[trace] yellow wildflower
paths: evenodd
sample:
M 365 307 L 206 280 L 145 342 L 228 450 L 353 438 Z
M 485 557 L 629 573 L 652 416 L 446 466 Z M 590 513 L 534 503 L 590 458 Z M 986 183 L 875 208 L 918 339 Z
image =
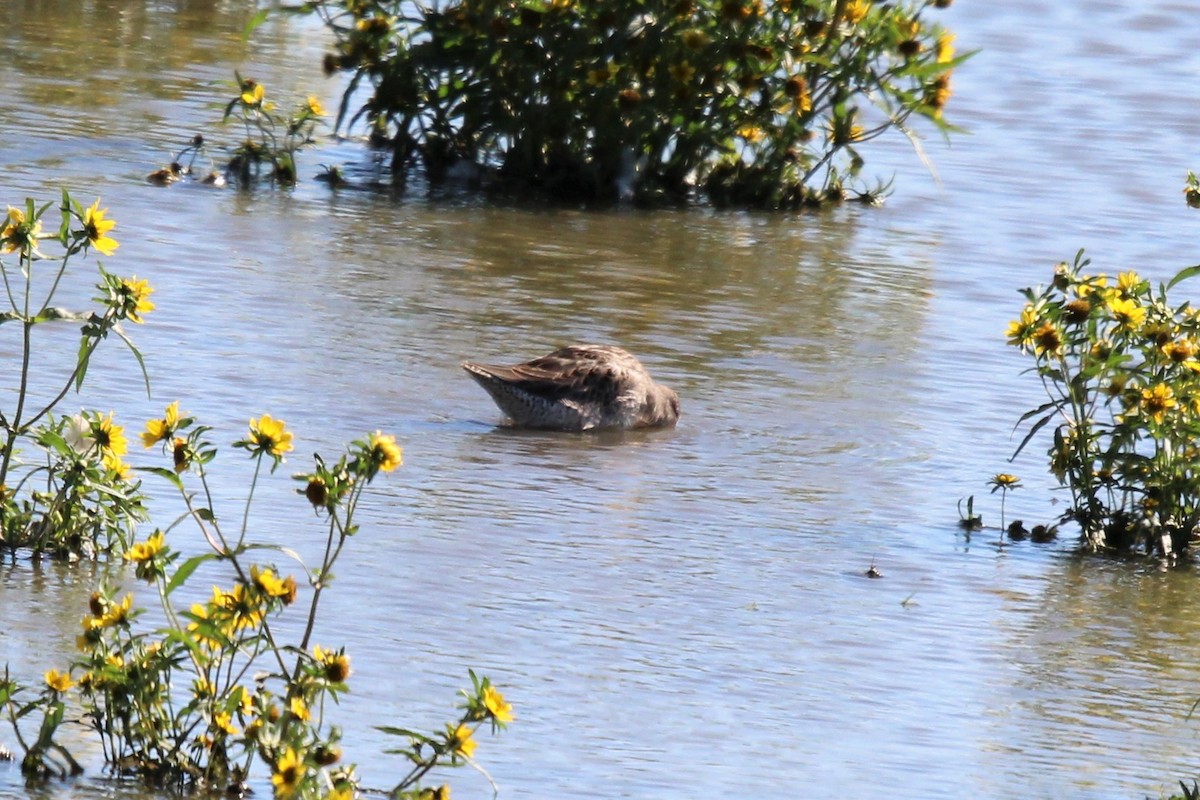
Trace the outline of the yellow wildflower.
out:
M 461 755 L 467 758 L 471 758 L 477 746 L 477 742 L 473 738 L 473 730 L 464 724 L 455 725 L 447 724 L 447 744 L 452 752 L 457 755 Z
M 289 708 L 293 716 L 302 721 L 306 721 L 310 720 L 311 716 L 310 712 L 303 698 L 299 697 L 293 697 L 289 703 Z
M 294 449 L 292 444 L 293 434 L 285 429 L 285 422 L 281 420 L 275 420 L 269 414 L 265 414 L 257 420 L 249 420 L 249 437 L 248 441 L 249 449 L 278 457 Z
M 1083 276 L 1075 286 L 1075 291 L 1078 297 L 1083 298 L 1095 293 L 1104 294 L 1108 283 L 1108 277 L 1104 274 L 1093 276 Z
M 175 401 L 166 407 L 164 418 L 147 421 L 145 432 L 139 434 L 145 448 L 149 448 L 160 441 L 164 441 L 171 437 L 174 433 L 179 421 L 179 402 Z
M 263 610 L 257 599 L 247 589 L 246 585 L 238 583 L 231 592 L 223 592 L 214 586 L 213 605 L 225 612 L 234 630 L 254 628 L 260 625 L 264 616 Z
M 110 411 L 107 417 L 98 417 L 91 425 L 92 440 L 101 448 L 101 454 L 111 454 L 117 456 L 125 455 L 127 448 L 127 441 L 124 435 L 122 426 L 113 423 L 114 413 Z
M 60 693 L 65 692 L 74 685 L 68 673 L 62 673 L 54 669 L 50 669 L 44 675 L 44 679 L 47 686 L 55 692 Z
M 283 598 L 286 603 L 290 603 L 289 597 L 294 599 L 296 588 L 294 580 L 290 578 L 280 578 L 270 569 L 259 570 L 256 565 L 252 565 L 250 571 L 252 581 L 258 589 L 268 596 L 275 598 Z
M 1154 419 L 1156 424 L 1161 424 L 1168 410 L 1177 406 L 1173 391 L 1170 386 L 1160 383 L 1152 388 L 1142 389 L 1141 404 L 1141 410 Z
M 812 107 L 812 101 L 808 89 L 807 82 L 803 76 L 794 75 L 785 83 L 784 92 L 791 99 L 793 108 L 796 113 L 801 114 L 810 111 Z
M 402 450 L 396 443 L 394 436 L 384 435 L 380 430 L 370 434 L 369 441 L 371 452 L 371 460 L 382 472 L 390 472 L 403 464 Z
M 104 626 L 114 626 L 127 622 L 129 614 L 132 609 L 133 599 L 132 593 L 127 593 L 120 603 L 113 603 L 101 619 Z
M 940 118 L 943 109 L 952 95 L 951 82 L 951 73 L 948 72 L 938 76 L 926 89 L 923 98 L 923 103 L 933 110 L 935 118 Z
M 132 609 L 133 595 L 128 593 L 120 603 L 108 601 L 97 594 L 93 594 L 93 599 L 88 605 L 93 614 L 83 617 L 82 622 L 85 640 L 89 643 L 93 642 L 99 631 L 104 628 L 118 625 L 126 622 Z
M 489 685 L 484 690 L 483 695 L 484 705 L 495 720 L 501 723 L 507 723 L 513 721 L 512 705 L 505 700 L 502 694 L 493 687 Z
M 140 324 L 144 322 L 141 315 L 154 310 L 156 305 L 147 298 L 155 291 L 146 280 L 133 276 L 127 279 L 121 279 L 122 291 L 126 298 L 125 306 L 127 318 L 136 324 Z
M 1001 473 L 994 476 L 988 483 L 995 488 L 1000 488 L 1011 489 L 1020 488 L 1019 479 L 1017 476 L 1007 473 Z
M 241 732 L 232 724 L 232 717 L 230 713 L 226 712 L 220 712 L 213 717 L 213 726 L 229 735 L 236 735 Z
M 856 24 L 862 20 L 866 16 L 870 9 L 870 2 L 867 0 L 853 0 L 845 5 L 844 16 L 846 21 L 852 24 Z
M 164 535 L 162 531 L 158 531 L 149 537 L 146 542 L 134 544 L 124 555 L 125 560 L 140 563 L 152 560 L 163 548 Z
M 1039 356 L 1044 355 L 1060 355 L 1062 351 L 1063 341 L 1062 335 L 1058 327 L 1051 322 L 1044 322 L 1033 334 L 1033 339 L 1035 354 Z
M 209 650 L 216 650 L 222 646 L 222 642 L 200 631 L 201 627 L 207 623 L 211 625 L 214 621 L 209 612 L 210 607 L 200 604 L 193 604 L 191 608 L 191 615 L 197 620 L 190 623 L 187 627 L 188 632 L 194 634 L 198 643 Z
M 746 124 L 739 127 L 736 132 L 739 137 L 752 144 L 762 140 L 764 136 L 762 128 L 752 124 Z
M 265 88 L 260 84 L 252 80 L 245 80 L 242 85 L 242 92 L 240 96 L 241 101 L 246 105 L 251 106 L 260 105 L 265 97 Z
M 99 210 L 99 197 L 89 208 L 85 209 L 83 221 L 84 230 L 90 245 L 104 255 L 111 256 L 119 246 L 118 242 L 107 235 L 115 226 L 115 221 L 104 219 L 108 209 Z
M 955 52 L 954 43 L 955 35 L 949 32 L 943 32 L 938 38 L 935 45 L 936 61 L 941 64 L 947 63 L 953 60 Z
M 1127 331 L 1136 331 L 1144 323 L 1146 315 L 1146 309 L 1137 304 L 1134 300 L 1119 298 L 1113 298 L 1108 301 L 1108 307 L 1120 329 Z
M 313 648 L 313 658 L 322 668 L 325 679 L 333 683 L 342 683 L 350 676 L 350 658 L 343 652 L 337 652 L 324 649 L 318 645 Z
M 289 745 L 276 764 L 271 780 L 274 787 L 276 797 L 285 798 L 291 797 L 297 790 L 305 774 L 304 759 Z
M 1197 344 L 1195 340 L 1191 339 L 1184 339 L 1182 340 L 1175 340 L 1168 342 L 1161 347 L 1161 351 L 1173 362 L 1178 363 L 1185 363 L 1194 358 L 1197 353 Z
M 328 488 L 324 479 L 319 476 L 313 475 L 309 479 L 304 490 L 305 496 L 314 507 L 319 507 L 324 506 L 328 499 Z
M 191 459 L 191 455 L 189 450 L 187 440 L 177 437 L 172 441 L 172 452 L 174 468 L 177 473 L 184 471 L 189 466 Z
M 3 228 L 0 232 L 0 254 L 8 254 L 19 251 L 28 250 L 36 253 L 36 244 L 42 227 L 40 219 L 31 223 L 26 221 L 24 212 L 14 207 L 8 206 L 7 220 Z
M 304 109 L 307 113 L 313 116 L 325 116 L 326 112 L 319 99 L 314 96 L 309 96 L 306 101 Z
M 1033 343 L 1033 334 L 1037 327 L 1039 319 L 1037 312 L 1032 305 L 1026 305 L 1018 320 L 1010 322 L 1006 331 L 1006 336 L 1010 345 L 1017 346 L 1025 350 Z
M 109 452 L 105 452 L 102 456 L 102 462 L 107 469 L 116 474 L 116 476 L 123 480 L 128 481 L 132 475 L 130 468 L 120 457 L 113 453 Z
M 1121 295 L 1127 297 L 1136 293 L 1142 282 L 1141 278 L 1134 270 L 1118 274 L 1118 284 L 1117 288 Z

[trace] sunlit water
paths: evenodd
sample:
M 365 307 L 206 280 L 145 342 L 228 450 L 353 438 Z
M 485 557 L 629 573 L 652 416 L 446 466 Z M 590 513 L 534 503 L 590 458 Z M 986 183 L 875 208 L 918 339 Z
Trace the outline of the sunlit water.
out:
M 332 108 L 339 85 L 320 76 L 321 30 L 303 22 L 270 22 L 243 44 L 244 3 L 25 2 L 0 5 L 0 201 L 54 200 L 64 184 L 85 202 L 101 195 L 123 245 L 107 266 L 151 279 L 158 308 L 133 334 L 148 362 L 154 397 L 147 399 L 136 364 L 115 344 L 101 352 L 79 405 L 112 409 L 133 429 L 177 398 L 226 444 L 216 469 L 220 509 L 233 518 L 249 475 L 242 454 L 227 447 L 264 410 L 286 420 L 299 436 L 288 465 L 260 488 L 253 535 L 318 559 L 322 532 L 287 478 L 316 450 L 332 457 L 348 439 L 381 427 L 402 441 L 406 466 L 373 487 L 323 613 L 319 640 L 353 654 L 352 692 L 335 715 L 367 785 L 388 787 L 403 771 L 374 725 L 440 726 L 472 667 L 492 677 L 517 708 L 517 723 L 478 752 L 506 798 L 1146 797 L 1196 773 L 1197 726 L 1185 717 L 1200 691 L 1200 618 L 1192 609 L 1195 571 L 1074 558 L 1069 544 L 996 548 L 994 529 L 965 539 L 956 526 L 958 498 L 974 493 L 987 522 L 1000 521 L 984 481 L 998 470 L 1018 471 L 1027 487 L 1008 499 L 1007 517 L 1046 522 L 1058 512 L 1036 447 L 1010 466 L 1012 423 L 1038 396 L 1001 334 L 1020 306 L 1014 289 L 1048 279 L 1052 265 L 1086 246 L 1102 271 L 1134 268 L 1158 280 L 1195 261 L 1196 216 L 1178 194 L 1195 144 L 1200 37 L 1189 3 L 958 3 L 944 15 L 961 49 L 982 52 L 957 71 L 950 118 L 971 133 L 926 143 L 937 181 L 900 141 L 868 153 L 868 166 L 896 176 L 897 192 L 883 208 L 803 215 L 515 210 L 330 189 L 312 180 L 320 163 L 362 162 L 358 144 L 329 144 L 303 157 L 297 190 L 245 193 L 143 183 L 197 132 L 228 145 L 238 134 L 217 124 L 236 67 L 285 102 L 316 92 Z M 682 396 L 684 415 L 676 431 L 570 437 L 503 431 L 492 403 L 457 367 L 461 359 L 518 360 L 570 341 L 620 342 Z M 0 660 L 29 682 L 68 661 L 88 593 L 106 569 L 17 561 L 0 566 Z M 81 742 L 88 780 L 29 791 L 35 797 L 110 797 L 95 747 Z M 452 776 L 456 797 L 490 797 L 487 781 L 467 770 Z M 0 330 L 6 396 L 15 383 L 15 338 Z M 63 304 L 86 300 L 93 269 L 81 263 Z M 15 765 L 0 764 L 0 795 L 27 792 Z M 173 546 L 198 553 L 204 543 L 181 527 Z

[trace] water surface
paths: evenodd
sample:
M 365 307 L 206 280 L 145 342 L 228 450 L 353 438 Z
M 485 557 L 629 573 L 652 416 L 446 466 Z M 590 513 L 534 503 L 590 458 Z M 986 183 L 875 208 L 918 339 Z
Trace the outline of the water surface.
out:
M 926 143 L 938 176 L 927 174 L 902 141 L 883 145 L 867 161 L 899 187 L 885 207 L 808 215 L 512 209 L 329 189 L 311 179 L 321 163 L 362 162 L 356 143 L 328 143 L 303 158 L 298 188 L 249 194 L 142 182 L 198 131 L 217 144 L 238 138 L 218 124 L 235 67 L 283 100 L 317 94 L 332 108 L 339 84 L 320 75 L 321 30 L 297 21 L 271 21 L 242 43 L 245 3 L 24 2 L 0 7 L 0 200 L 56 199 L 60 185 L 110 208 L 122 246 L 108 268 L 151 279 L 158 308 L 134 333 L 154 381 L 148 400 L 134 362 L 114 346 L 100 356 L 80 404 L 112 409 L 134 429 L 174 398 L 231 443 L 250 417 L 269 411 L 297 431 L 297 449 L 255 507 L 254 536 L 318 557 L 322 533 L 286 476 L 316 450 L 332 457 L 347 439 L 381 427 L 405 445 L 405 467 L 373 488 L 322 618 L 320 641 L 349 648 L 356 673 L 337 719 L 367 785 L 386 787 L 403 772 L 373 725 L 440 726 L 471 666 L 491 676 L 516 706 L 517 723 L 478 752 L 506 798 L 1146 797 L 1194 773 L 1197 729 L 1185 716 L 1200 690 L 1194 570 L 1075 558 L 1069 545 L 996 547 L 994 530 L 966 539 L 955 526 L 957 499 L 975 493 L 988 523 L 1000 521 L 984 484 L 995 471 L 1018 471 L 1027 487 L 1008 499 L 1008 516 L 1043 522 L 1058 513 L 1037 447 L 1010 466 L 1012 423 L 1039 396 L 1001 334 L 1021 305 L 1014 289 L 1049 279 L 1051 266 L 1085 245 L 1105 272 L 1134 268 L 1158 280 L 1195 261 L 1196 217 L 1179 195 L 1194 139 L 1200 30 L 1185 24 L 1187 3 L 955 4 L 945 15 L 961 49 L 982 52 L 956 72 L 951 118 L 971 133 Z M 675 431 L 569 437 L 497 429 L 497 410 L 457 366 L 462 359 L 519 360 L 571 341 L 620 342 L 682 396 L 684 417 Z M 68 661 L 88 593 L 103 570 L 15 561 L 0 568 L 0 659 L 29 680 Z M 233 516 L 249 474 L 240 454 L 225 447 L 215 484 Z M 33 796 L 110 797 L 94 747 L 89 779 Z M 489 797 L 487 781 L 467 770 L 453 776 L 456 797 Z M 92 268 L 83 264 L 63 302 L 87 299 Z M 0 794 L 26 792 L 14 765 L 0 765 Z M 204 543 L 181 533 L 173 546 L 198 553 Z

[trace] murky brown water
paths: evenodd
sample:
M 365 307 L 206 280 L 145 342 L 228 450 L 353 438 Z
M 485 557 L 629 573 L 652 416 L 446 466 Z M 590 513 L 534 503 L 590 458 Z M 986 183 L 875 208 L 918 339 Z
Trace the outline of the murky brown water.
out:
M 9 2 L 0 6 L 0 202 L 55 198 L 64 183 L 83 201 L 102 195 L 123 246 L 107 266 L 151 279 L 159 309 L 136 332 L 155 386 L 147 401 L 134 364 L 114 347 L 99 360 L 83 404 L 112 408 L 134 428 L 176 397 L 229 443 L 262 411 L 284 418 L 299 436 L 291 467 L 375 427 L 398 434 L 407 464 L 373 494 L 328 606 L 321 641 L 347 644 L 356 671 L 339 720 L 368 785 L 385 786 L 400 774 L 374 724 L 439 725 L 471 666 L 492 676 L 517 707 L 518 723 L 478 752 L 508 798 L 1145 797 L 1194 774 L 1197 726 L 1184 718 L 1200 690 L 1195 573 L 1074 559 L 1067 545 L 994 548 L 990 533 L 965 541 L 955 527 L 955 503 L 1003 468 L 1018 471 L 1028 488 L 1009 498 L 1009 518 L 1046 519 L 1055 513 L 1035 450 L 1010 468 L 1012 422 L 1037 396 L 1001 335 L 1020 303 L 1015 288 L 1047 279 L 1050 265 L 1086 245 L 1104 271 L 1132 268 L 1159 279 L 1194 261 L 1197 218 L 1178 195 L 1195 141 L 1200 35 L 1188 3 L 956 4 L 946 15 L 962 50 L 983 48 L 955 79 L 954 120 L 972 130 L 949 146 L 927 141 L 940 186 L 898 142 L 868 162 L 897 176 L 898 192 L 884 208 L 812 216 L 511 210 L 329 189 L 311 180 L 321 164 L 361 159 L 356 144 L 329 144 L 302 159 L 303 184 L 290 193 L 151 188 L 141 180 L 198 132 L 227 144 L 237 137 L 217 124 L 235 67 L 283 98 L 336 97 L 337 85 L 320 76 L 321 31 L 297 22 L 270 22 L 242 44 L 245 2 Z M 456 365 L 464 358 L 518 359 L 572 340 L 625 344 L 683 397 L 684 418 L 676 431 L 611 437 L 567 437 L 496 430 L 497 411 Z M 0 660 L 25 677 L 66 662 L 96 570 L 17 563 L 0 566 Z M 313 553 L 321 535 L 283 473 L 263 489 L 255 535 Z M 236 502 L 246 477 L 240 457 L 226 448 L 217 490 Z M 34 796 L 110 797 L 92 752 L 92 778 Z M 453 776 L 457 797 L 488 797 L 487 783 L 468 770 Z M 0 764 L 0 795 L 25 792 L 15 766 Z M 985 518 L 996 523 L 997 506 L 981 496 Z M 862 577 L 873 562 L 885 579 Z

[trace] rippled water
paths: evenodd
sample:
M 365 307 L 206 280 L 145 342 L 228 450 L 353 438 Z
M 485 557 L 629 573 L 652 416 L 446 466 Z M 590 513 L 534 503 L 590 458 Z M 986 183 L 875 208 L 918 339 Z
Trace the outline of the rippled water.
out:
M 1018 471 L 1028 488 L 1009 498 L 1008 516 L 1043 521 L 1057 513 L 1036 449 L 1010 467 L 1012 422 L 1037 396 L 1001 335 L 1020 303 L 1014 289 L 1048 279 L 1050 266 L 1086 246 L 1102 271 L 1134 268 L 1158 280 L 1195 261 L 1196 217 L 1179 195 L 1195 139 L 1200 36 L 1190 3 L 956 3 L 945 15 L 961 50 L 982 50 L 957 72 L 951 118 L 971 133 L 925 144 L 938 173 L 934 180 L 901 142 L 879 148 L 867 163 L 898 181 L 887 206 L 804 216 L 664 212 L 519 210 L 329 189 L 309 179 L 289 193 L 149 187 L 141 180 L 199 131 L 214 141 L 237 139 L 217 125 L 234 67 L 260 80 L 280 99 L 338 93 L 318 72 L 323 34 L 310 24 L 272 21 L 242 43 L 245 2 L 23 2 L 0 5 L 0 200 L 55 199 L 60 185 L 110 208 L 122 246 L 109 268 L 150 278 L 158 308 L 136 335 L 154 382 L 148 401 L 135 365 L 115 347 L 101 356 L 81 404 L 112 408 L 133 427 L 176 398 L 231 443 L 249 418 L 268 410 L 298 431 L 292 469 L 376 427 L 398 435 L 406 467 L 374 489 L 325 611 L 320 641 L 347 644 L 356 674 L 340 713 L 348 750 L 369 785 L 386 786 L 402 773 L 374 724 L 440 725 L 471 666 L 491 676 L 516 706 L 518 720 L 502 738 L 485 740 L 478 753 L 508 798 L 1146 797 L 1194 773 L 1197 726 L 1185 717 L 1200 688 L 1195 572 L 1075 558 L 1069 545 L 994 547 L 994 531 L 966 540 L 955 527 L 957 498 L 976 493 L 988 522 L 999 520 L 983 482 L 1000 469 Z M 457 362 L 526 358 L 568 341 L 613 341 L 630 348 L 683 397 L 684 416 L 676 431 L 603 436 L 564 436 L 497 430 L 498 413 Z M 27 678 L 67 662 L 87 594 L 104 570 L 16 562 L 0 566 L 0 660 Z M 281 472 L 255 509 L 255 535 L 316 557 L 321 533 Z M 301 161 L 306 179 L 322 164 L 362 159 L 357 144 L 327 144 Z M 93 751 L 90 779 L 33 796 L 110 797 Z M 226 447 L 217 491 L 235 505 L 248 475 Z M 452 776 L 457 797 L 489 797 L 487 782 L 468 770 Z M 0 794 L 25 792 L 15 766 L 0 764 Z M 0 357 L 12 363 L 13 343 L 0 338 Z M 74 299 L 89 296 L 85 267 Z

